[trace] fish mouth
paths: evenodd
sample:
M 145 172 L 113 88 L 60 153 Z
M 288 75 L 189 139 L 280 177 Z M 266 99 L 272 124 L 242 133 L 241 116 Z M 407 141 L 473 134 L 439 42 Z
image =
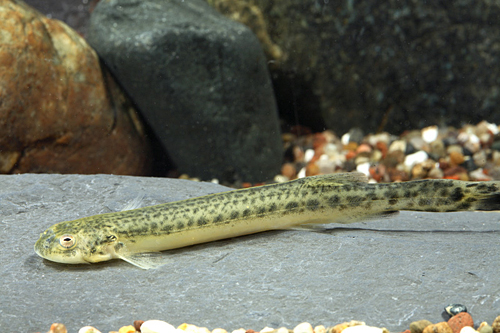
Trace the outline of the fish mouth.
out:
M 45 253 L 49 250 L 51 249 L 51 243 L 52 245 L 55 238 L 55 234 L 52 229 L 48 229 L 42 233 L 39 238 L 36 242 L 34 246 L 34 249 L 37 254 L 41 257 L 46 258 L 46 257 Z

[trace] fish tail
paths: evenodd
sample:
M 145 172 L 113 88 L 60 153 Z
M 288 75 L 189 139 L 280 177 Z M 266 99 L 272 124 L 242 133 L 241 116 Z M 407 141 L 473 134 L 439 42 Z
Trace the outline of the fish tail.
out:
M 401 201 L 398 209 L 403 210 L 441 212 L 466 211 L 485 211 L 500 210 L 500 182 L 496 181 L 476 182 L 471 182 L 452 180 L 423 180 L 421 181 L 413 181 L 402 183 L 402 192 L 399 192 Z

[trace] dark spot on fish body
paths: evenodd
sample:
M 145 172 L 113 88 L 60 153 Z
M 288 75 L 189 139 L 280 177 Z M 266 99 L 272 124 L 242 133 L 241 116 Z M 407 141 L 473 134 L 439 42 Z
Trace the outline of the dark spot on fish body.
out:
M 331 208 L 335 208 L 339 205 L 340 201 L 340 199 L 338 195 L 334 195 L 327 200 L 328 204 Z
M 349 185 L 345 185 L 340 188 L 344 191 L 351 191 L 352 189 L 353 188 Z
M 383 195 L 387 198 L 389 199 L 393 199 L 398 197 L 398 195 L 397 191 L 393 190 L 386 190 Z
M 466 210 L 471 209 L 469 208 L 473 205 L 471 203 L 467 202 L 463 202 L 457 205 L 457 210 Z
M 444 206 L 452 204 L 450 203 L 452 202 L 448 199 L 444 198 L 438 198 L 437 200 L 436 198 L 435 204 L 438 206 Z
M 450 196 L 450 199 L 455 202 L 460 201 L 464 196 L 462 189 L 457 187 L 452 192 Z
M 232 211 L 230 215 L 230 219 L 237 219 L 239 215 L 239 212 L 235 210 L 233 211 Z
M 391 199 L 389 199 L 388 203 L 390 204 L 388 205 L 393 205 L 397 204 L 399 200 L 395 198 Z
M 480 184 L 478 183 L 468 183 L 470 184 L 466 184 L 466 186 L 467 188 L 476 187 Z M 483 183 L 482 185 L 484 185 Z
M 306 202 L 306 207 L 308 210 L 315 211 L 319 209 L 320 203 L 318 200 L 314 199 L 311 199 Z
M 418 204 L 419 206 L 423 207 L 432 205 L 432 201 L 431 199 L 427 199 L 421 198 L 423 199 L 419 199 Z
M 148 225 L 150 225 L 150 229 L 153 231 L 155 231 L 158 227 L 157 223 L 155 222 L 153 222 Z
M 251 212 L 250 209 L 245 209 L 242 214 L 243 217 L 245 217 L 249 216 Z
M 287 211 L 292 210 L 298 207 L 299 206 L 298 202 L 292 201 L 286 204 L 285 208 Z
M 207 224 L 208 222 L 204 217 L 200 217 L 197 222 L 198 226 L 202 226 Z
M 450 191 L 446 188 L 443 188 L 438 192 L 440 196 L 446 197 L 450 195 L 449 192 Z
M 161 231 L 167 234 L 171 234 L 170 233 L 173 229 L 173 225 L 169 224 L 164 225 L 161 229 Z
M 477 201 L 478 199 L 473 197 L 469 197 L 464 201 L 468 203 L 473 203 Z
M 277 205 L 274 203 L 273 203 L 269 206 L 268 211 L 271 212 L 272 212 L 276 210 L 277 209 Z
M 354 207 L 358 206 L 364 201 L 363 197 L 359 196 L 348 196 L 346 199 L 348 203 L 351 207 Z
M 187 223 L 188 227 L 190 227 L 195 224 L 194 218 L 190 217 L 192 218 L 189 218 L 188 225 Z
M 429 207 L 425 209 L 427 210 L 425 211 L 430 212 L 439 212 L 439 209 L 431 207 Z
M 257 215 L 261 215 L 265 214 L 266 210 L 266 207 L 264 206 L 260 206 L 262 207 L 258 207 L 257 210 Z
M 184 223 L 179 221 L 178 223 L 177 221 L 177 226 L 176 224 L 178 230 L 181 230 L 185 228 L 185 224 Z
M 223 221 L 223 218 L 222 214 L 217 215 L 214 219 L 213 222 L 214 223 L 219 223 Z

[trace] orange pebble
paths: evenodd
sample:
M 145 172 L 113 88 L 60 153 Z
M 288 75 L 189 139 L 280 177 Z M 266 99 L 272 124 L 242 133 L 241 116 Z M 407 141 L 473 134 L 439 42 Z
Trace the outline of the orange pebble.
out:
M 357 149 L 356 148 L 356 153 L 370 153 L 372 150 L 371 146 L 365 143 L 364 143 L 360 145 L 359 145 Z
M 291 180 L 296 178 L 297 172 L 295 166 L 291 163 L 286 163 L 282 165 L 281 170 L 281 174 Z
M 448 320 L 448 323 L 454 333 L 460 333 L 461 329 L 464 327 L 468 326 L 473 327 L 474 325 L 473 320 L 470 314 L 466 312 L 462 312 L 452 317 Z
M 376 149 L 380 150 L 382 153 L 382 158 L 385 158 L 387 154 L 388 150 L 387 144 L 383 142 L 380 141 L 376 143 Z
M 348 151 L 345 156 L 347 161 L 348 160 L 355 158 L 357 154 L 356 153 L 355 151 Z
M 306 167 L 306 176 L 311 176 L 318 175 L 319 173 L 319 167 L 314 163 L 309 163 Z

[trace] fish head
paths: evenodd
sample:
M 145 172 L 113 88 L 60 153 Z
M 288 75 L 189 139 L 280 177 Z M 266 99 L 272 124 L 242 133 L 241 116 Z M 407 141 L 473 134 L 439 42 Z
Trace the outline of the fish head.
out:
M 117 242 L 117 237 L 98 228 L 92 228 L 89 233 L 89 228 L 75 227 L 75 225 L 82 224 L 76 221 L 64 222 L 55 225 L 49 228 L 41 234 L 34 247 L 35 251 L 40 257 L 55 262 L 69 264 L 75 264 L 92 263 L 109 260 L 115 258 L 115 246 Z

